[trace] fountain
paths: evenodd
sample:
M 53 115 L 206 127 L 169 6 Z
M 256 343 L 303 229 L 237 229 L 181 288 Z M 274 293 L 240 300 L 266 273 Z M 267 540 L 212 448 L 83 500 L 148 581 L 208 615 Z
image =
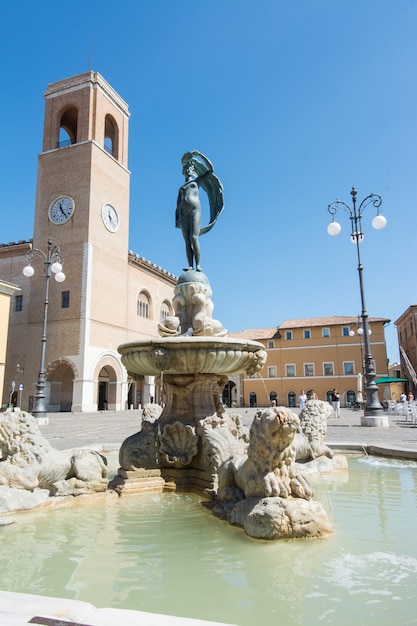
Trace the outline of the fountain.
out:
M 76 619 L 84 604 L 92 602 L 97 606 L 127 609 L 247 625 L 277 621 L 284 625 L 337 624 L 365 623 L 369 626 L 396 622 L 413 623 L 415 616 L 417 549 L 406 531 L 415 512 L 416 463 L 352 456 L 349 464 L 325 444 L 328 404 L 312 400 L 298 416 L 281 406 L 258 412 L 249 437 L 239 416 L 225 413 L 219 394 L 229 374 L 260 371 L 266 356 L 261 343 L 230 340 L 220 322 L 212 319 L 211 288 L 201 270 L 187 268 L 179 279 L 174 299 L 174 315 L 160 325 L 161 338 L 123 345 L 119 349 L 127 369 L 135 375 L 158 375 L 165 403 L 161 411 L 154 405 L 141 431 L 126 439 L 120 451 L 120 468 L 111 483 L 113 491 L 103 492 L 107 479 L 101 456 L 87 451 L 58 453 L 43 442 L 32 456 L 35 433 L 30 416 L 10 413 L 1 423 L 0 490 L 45 491 L 45 496 L 88 493 L 88 498 L 61 498 L 67 502 L 84 502 L 84 506 L 41 508 L 17 514 L 16 523 L 2 527 L 4 543 L 0 556 L 0 583 L 2 603 L 27 605 L 28 596 L 9 597 L 8 592 L 59 597 L 54 608 L 52 597 L 45 613 L 62 616 L 67 607 L 64 598 L 77 600 L 70 614 L 79 623 L 103 623 L 92 618 Z M 322 541 L 249 541 L 239 529 L 226 524 L 218 517 L 244 527 L 247 534 L 258 539 L 309 536 L 329 537 Z M 333 522 L 334 534 L 322 506 L 311 499 L 315 490 Z M 218 516 L 213 518 L 201 504 L 201 492 L 207 496 L 206 504 Z M 50 475 L 49 456 L 61 470 Z M 88 487 L 85 463 L 91 469 L 92 489 Z M 130 619 L 125 615 L 113 616 L 113 623 Z M 130 491 L 144 494 L 125 497 Z M 161 614 L 154 623 L 164 623 Z M 142 618 L 135 615 L 130 624 Z
M 185 183 L 179 190 L 175 224 L 182 230 L 185 241 L 188 266 L 179 277 L 174 291 L 173 306 L 174 313 L 158 325 L 161 338 L 122 344 L 118 349 L 123 363 L 132 377 L 156 376 L 162 391 L 164 405 L 161 415 L 154 421 L 145 421 L 141 430 L 124 441 L 120 451 L 120 468 L 117 478 L 109 485 L 120 494 L 124 492 L 173 489 L 196 490 L 215 501 L 213 512 L 232 523 L 243 527 L 250 537 L 269 539 L 324 536 L 333 532 L 322 504 L 312 501 L 314 491 L 307 476 L 296 463 L 296 433 L 302 429 L 298 417 L 286 407 L 272 407 L 256 415 L 250 433 L 250 443 L 239 417 L 227 415 L 220 398 L 229 375 L 256 374 L 266 362 L 266 351 L 261 343 L 228 338 L 226 330 L 218 320 L 213 319 L 212 292 L 209 281 L 201 269 L 199 237 L 212 228 L 223 208 L 223 189 L 210 161 L 198 151 L 185 153 L 182 160 Z M 200 186 L 208 193 L 211 221 L 207 227 L 200 229 L 201 210 L 199 196 Z

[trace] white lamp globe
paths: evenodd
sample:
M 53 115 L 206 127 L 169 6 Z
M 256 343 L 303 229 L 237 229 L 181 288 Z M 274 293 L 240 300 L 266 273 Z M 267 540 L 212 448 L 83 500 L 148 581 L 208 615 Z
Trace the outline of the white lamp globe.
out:
M 338 223 L 334 221 L 333 221 L 328 225 L 327 230 L 328 234 L 332 236 L 334 236 L 338 235 L 341 231 L 341 225 Z
M 63 272 L 59 272 L 55 274 L 55 280 L 60 283 L 65 281 L 65 274 Z
M 62 264 L 58 262 L 54 262 L 51 266 L 51 268 L 52 272 L 56 274 L 60 272 L 62 272 Z
M 349 331 L 349 336 L 352 337 L 355 335 L 355 332 L 352 330 Z
M 363 331 L 364 332 L 362 327 L 359 327 L 357 331 L 358 335 L 363 335 Z
M 28 265 L 24 267 L 23 272 L 24 276 L 29 277 L 29 278 L 33 276 L 35 272 L 34 268 L 30 265 Z
M 373 218 L 371 223 L 372 223 L 373 228 L 378 230 L 383 229 L 386 225 L 387 221 L 386 219 L 383 215 L 379 214 Z

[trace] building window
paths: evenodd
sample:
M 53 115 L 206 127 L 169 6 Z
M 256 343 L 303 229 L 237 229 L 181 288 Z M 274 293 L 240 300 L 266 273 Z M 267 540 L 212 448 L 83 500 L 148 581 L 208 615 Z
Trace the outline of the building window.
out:
M 304 375 L 307 376 L 314 376 L 314 364 L 312 363 L 307 363 L 305 364 L 304 365 Z
M 166 320 L 166 319 L 170 314 L 170 310 L 168 304 L 165 302 L 163 302 L 161 307 L 160 316 L 160 321 L 162 322 Z
M 304 329 L 303 333 L 304 339 L 310 339 L 311 337 L 311 330 L 309 329 Z
M 17 312 L 21 312 L 23 309 L 23 295 L 16 295 L 15 298 L 15 311 Z
M 273 340 L 268 340 L 267 347 L 269 349 L 274 349 L 275 347 L 275 341 Z
M 285 339 L 288 340 L 292 340 L 293 338 L 293 332 L 291 330 L 287 330 L 285 334 Z
M 327 362 L 329 363 L 323 363 L 323 375 L 326 376 L 333 376 L 334 374 L 334 364 L 331 362 Z
M 342 336 L 350 336 L 350 328 L 348 326 L 344 326 L 343 328 L 342 326 Z
M 355 371 L 354 364 L 354 362 L 343 362 L 343 367 L 344 375 L 348 376 L 349 375 L 354 375 Z
M 70 291 L 65 291 L 61 292 L 61 308 L 69 308 L 70 304 Z
M 295 375 L 295 364 L 287 364 L 285 365 L 286 375 L 288 377 L 294 377 Z
M 276 378 L 277 373 L 276 366 L 269 366 L 268 369 L 268 377 L 271 378 Z
M 144 293 L 140 293 L 138 298 L 137 305 L 137 315 L 140 317 L 145 318 L 149 318 L 149 301 L 147 297 Z
M 330 337 L 330 328 L 326 328 L 328 327 L 322 329 L 322 336 L 323 338 L 327 338 Z

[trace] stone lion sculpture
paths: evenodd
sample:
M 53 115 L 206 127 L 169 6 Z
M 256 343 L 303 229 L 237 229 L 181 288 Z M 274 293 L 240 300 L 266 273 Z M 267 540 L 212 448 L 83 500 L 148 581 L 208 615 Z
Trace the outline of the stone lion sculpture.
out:
M 249 536 L 255 538 L 270 539 L 312 537 L 321 537 L 331 534 L 332 530 L 326 511 L 320 503 L 312 501 L 313 489 L 306 475 L 299 471 L 299 466 L 296 462 L 295 436 L 300 427 L 299 417 L 286 407 L 271 407 L 256 414 L 250 430 L 250 440 L 247 455 L 235 457 L 219 468 L 219 482 L 218 497 L 212 508 L 213 513 L 235 525 L 241 526 Z
M 230 500 L 234 501 L 254 496 L 266 497 L 277 496 L 284 498 L 291 496 L 310 500 L 314 492 L 309 482 L 305 476 L 296 474 L 296 468 L 294 464 L 296 456 L 294 441 L 295 435 L 300 426 L 299 419 L 297 415 L 285 407 L 271 407 L 257 413 L 252 423 L 247 457 L 234 458 L 231 463 L 219 471 L 219 485 L 218 500 Z
M 85 493 L 106 491 L 108 483 L 106 462 L 105 458 L 95 451 L 84 449 L 76 449 L 61 451 L 54 449 L 42 435 L 34 417 L 22 411 L 8 411 L 0 415 L 0 486 L 31 491 L 39 488 L 48 490 L 50 494 L 56 496 L 77 495 Z
M 296 451 L 296 461 L 306 462 L 322 456 L 325 456 L 331 459 L 334 457 L 334 452 L 324 443 L 327 431 L 327 420 L 333 415 L 333 410 L 331 406 L 328 402 L 313 399 L 306 402 L 305 406 L 301 411 L 299 417 L 301 429 L 302 432 L 297 433 L 294 443 Z

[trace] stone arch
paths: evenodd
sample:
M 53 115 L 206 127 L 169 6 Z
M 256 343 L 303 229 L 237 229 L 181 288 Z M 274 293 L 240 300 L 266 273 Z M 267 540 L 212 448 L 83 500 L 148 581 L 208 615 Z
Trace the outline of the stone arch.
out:
M 93 370 L 93 379 L 96 383 L 96 395 L 98 410 L 117 410 L 121 405 L 121 392 L 122 384 L 126 379 L 126 372 L 122 367 L 120 362 L 114 355 L 103 355 L 96 364 Z
M 119 131 L 118 126 L 115 120 L 112 115 L 108 114 L 105 117 L 104 144 L 104 149 L 116 159 L 118 160 L 119 156 Z
M 48 412 L 71 412 L 73 403 L 73 388 L 74 380 L 78 380 L 78 371 L 75 365 L 69 359 L 61 358 L 48 365 L 47 380 L 49 391 Z
M 59 130 L 58 147 L 64 147 L 73 144 L 77 142 L 78 116 L 78 109 L 73 106 L 67 106 L 61 113 L 59 125 Z
M 230 408 L 234 404 L 236 407 L 236 385 L 234 381 L 229 380 L 225 386 L 222 393 L 222 401 L 225 406 Z

